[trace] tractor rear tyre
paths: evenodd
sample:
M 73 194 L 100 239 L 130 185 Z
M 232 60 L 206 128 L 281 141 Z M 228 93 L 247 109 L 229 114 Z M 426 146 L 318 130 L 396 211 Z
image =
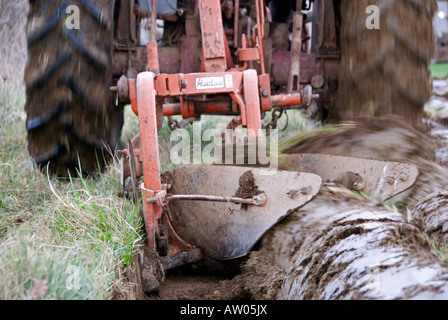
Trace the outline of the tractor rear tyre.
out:
M 61 0 L 30 0 L 30 10 L 28 18 L 28 46 L 29 58 L 25 74 L 27 100 L 26 105 L 29 154 L 42 169 L 49 168 L 50 173 L 60 176 L 79 173 L 90 175 L 102 171 L 119 143 L 123 119 L 123 111 L 114 105 L 113 96 L 109 90 L 112 83 L 112 59 L 114 31 L 114 1 L 106 0 L 82 0 L 72 1 L 73 5 Z
M 338 93 L 338 100 L 334 109 L 330 110 L 331 118 L 338 121 L 355 119 L 359 117 L 397 116 L 405 118 L 409 123 L 415 126 L 421 126 L 424 104 L 429 100 L 431 93 L 430 76 L 428 68 L 434 52 L 434 37 L 432 21 L 437 5 L 436 0 L 342 0 L 340 9 L 342 18 L 340 38 L 342 54 L 341 68 Z M 374 12 L 369 9 L 373 5 L 379 8 L 379 15 L 375 17 Z M 374 22 L 378 23 L 379 29 L 374 28 Z

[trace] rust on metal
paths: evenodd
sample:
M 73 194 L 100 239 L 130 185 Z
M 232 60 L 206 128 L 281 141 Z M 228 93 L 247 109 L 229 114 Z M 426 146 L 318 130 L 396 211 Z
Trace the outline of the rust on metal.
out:
M 260 134 L 261 124 L 261 111 L 259 95 L 258 82 L 258 78 L 256 70 L 247 70 L 243 72 L 244 82 L 244 100 L 246 111 L 248 135 L 249 139 L 255 138 Z
M 137 97 L 138 111 L 140 126 L 142 154 L 142 159 L 144 170 L 144 188 L 151 190 L 161 190 L 159 150 L 156 108 L 156 97 L 154 87 L 154 74 L 150 72 L 139 73 L 137 80 Z M 157 234 L 159 233 L 158 226 L 158 221 L 161 217 L 162 211 L 160 207 L 156 205 L 147 203 L 146 200 L 155 195 L 145 191 L 143 205 L 145 222 L 148 239 L 148 244 L 150 248 L 155 250 L 157 248 L 156 241 Z
M 131 190 L 134 202 L 134 204 L 138 204 L 139 202 L 140 195 L 138 183 L 138 176 L 139 178 L 137 167 L 137 163 L 134 151 L 133 144 L 131 140 L 128 140 L 128 144 L 129 156 L 128 158 L 129 172 L 131 180 L 130 182 Z
M 226 55 L 224 36 L 224 30 L 222 17 L 221 4 L 220 0 L 199 0 L 200 21 L 202 33 L 204 64 L 205 72 L 223 72 L 227 70 Z
M 155 74 L 159 74 L 160 72 L 159 61 L 158 52 L 157 41 L 151 41 L 147 44 L 148 58 L 148 64 L 147 71 L 149 71 Z
M 240 0 L 235 0 L 235 5 L 234 3 L 235 8 L 234 23 L 234 47 L 237 48 L 238 48 L 239 44 L 239 16 L 240 4 Z
M 158 4 L 158 0 L 150 0 L 152 1 L 151 16 L 151 23 L 150 38 L 151 42 L 156 42 L 157 40 L 157 18 Z
M 247 48 L 245 49 L 239 49 L 237 53 L 239 61 L 243 62 L 252 61 L 259 61 L 261 57 L 261 56 L 260 52 L 258 48 Z
M 302 98 L 301 94 L 297 93 L 295 94 L 291 94 L 273 95 L 271 98 L 271 102 L 273 107 L 281 107 L 288 106 L 301 105 L 302 103 Z
M 302 35 L 303 19 L 303 15 L 300 10 L 301 6 L 295 14 L 294 12 L 293 19 L 293 33 L 291 47 L 291 68 L 289 74 L 288 84 L 287 86 L 288 94 L 299 90 L 300 82 L 300 69 L 302 49 Z M 303 1 L 299 1 L 300 3 Z
M 134 113 L 134 114 L 138 116 L 137 96 L 137 91 L 136 80 L 134 79 L 128 79 L 129 87 L 129 96 L 131 104 L 132 109 Z
M 254 42 L 256 43 L 256 47 L 259 51 L 260 55 L 260 59 L 261 73 L 264 74 L 266 73 L 265 68 L 263 49 L 264 27 L 264 0 L 255 0 L 256 6 L 257 29 L 257 34 L 256 39 Z
M 271 80 L 269 75 L 265 74 L 264 75 L 260 75 L 258 78 L 259 84 L 259 92 L 261 107 L 262 112 L 266 112 L 271 111 L 272 107 L 272 103 L 271 98 L 272 100 L 271 91 Z

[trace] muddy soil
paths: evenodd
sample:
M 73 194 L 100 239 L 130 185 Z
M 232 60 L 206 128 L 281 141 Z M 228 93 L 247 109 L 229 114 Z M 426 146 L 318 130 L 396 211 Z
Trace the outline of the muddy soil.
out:
M 433 253 L 428 237 L 420 231 L 419 226 L 408 222 L 400 213 L 389 210 L 382 204 L 364 200 L 341 190 L 332 190 L 324 187 L 318 196 L 310 203 L 284 220 L 268 233 L 264 239 L 259 254 L 259 263 L 265 265 L 270 264 L 284 271 L 280 290 L 275 294 L 275 299 L 315 299 L 320 300 L 351 299 L 446 299 L 448 291 L 447 267 L 437 259 Z M 257 298 L 264 298 L 255 292 L 253 296 Z
M 135 257 L 132 269 L 125 277 L 119 286 L 113 287 L 113 299 L 116 300 L 211 300 L 248 300 L 253 297 L 245 287 L 240 275 L 234 273 L 205 270 L 203 266 L 192 265 L 166 271 L 164 278 L 160 282 L 159 292 L 156 294 L 148 295 L 143 292 L 139 276 L 140 266 Z

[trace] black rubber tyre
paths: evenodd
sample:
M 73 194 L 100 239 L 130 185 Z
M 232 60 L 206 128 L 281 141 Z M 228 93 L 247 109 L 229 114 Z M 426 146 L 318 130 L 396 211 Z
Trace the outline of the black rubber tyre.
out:
M 80 169 L 83 174 L 93 174 L 103 170 L 119 142 L 123 120 L 123 111 L 114 105 L 113 96 L 108 89 L 112 83 L 111 67 L 112 63 L 114 20 L 113 22 L 114 0 L 76 0 L 69 3 L 61 0 L 30 0 L 30 10 L 28 20 L 28 45 L 29 59 L 25 74 L 27 97 L 26 105 L 29 154 L 42 169 L 49 168 L 50 172 L 59 176 L 67 176 L 68 172 L 75 174 Z M 66 8 L 71 5 L 75 5 L 79 8 L 80 28 L 67 28 L 67 18 L 74 13 Z
M 434 37 L 432 21 L 437 5 L 436 0 L 341 0 L 341 7 L 342 25 L 340 34 L 342 55 L 338 94 L 338 101 L 336 107 L 330 111 L 332 118 L 338 120 L 351 120 L 358 117 L 387 116 L 395 115 L 407 119 L 413 126 L 419 126 L 422 120 L 424 103 L 430 98 L 431 92 L 430 77 L 428 67 L 434 52 Z M 371 15 L 365 12 L 369 5 L 377 5 L 380 10 L 380 29 L 367 29 L 366 20 Z

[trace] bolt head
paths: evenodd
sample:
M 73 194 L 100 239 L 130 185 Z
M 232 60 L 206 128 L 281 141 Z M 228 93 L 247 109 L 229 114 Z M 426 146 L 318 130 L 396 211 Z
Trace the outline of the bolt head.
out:
M 311 191 L 311 187 L 309 186 L 305 187 L 300 189 L 300 193 L 303 195 L 309 195 Z
M 386 176 L 386 181 L 389 185 L 393 185 L 395 182 L 395 178 L 393 177 L 388 176 L 387 178 Z

